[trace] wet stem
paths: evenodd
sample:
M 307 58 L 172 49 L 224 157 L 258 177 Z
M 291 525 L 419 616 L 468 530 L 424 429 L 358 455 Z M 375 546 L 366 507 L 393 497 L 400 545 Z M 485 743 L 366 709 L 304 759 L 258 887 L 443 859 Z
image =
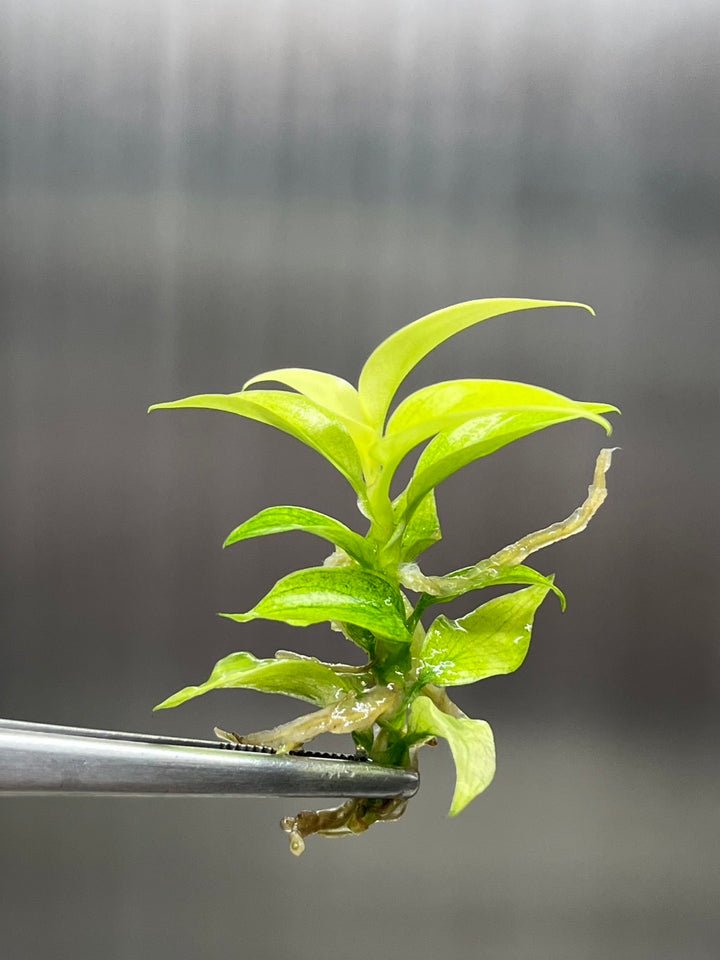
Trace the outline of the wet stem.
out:
M 410 760 L 405 742 L 407 709 L 417 688 L 418 662 L 415 643 L 409 645 L 393 643 L 376 636 L 374 647 L 375 653 L 371 667 L 375 683 L 399 691 L 398 705 L 382 715 L 373 731 L 372 745 L 367 752 L 369 757 L 375 761 L 392 765 L 406 766 Z M 421 615 L 432 598 L 422 594 L 415 608 L 411 609 L 406 622 L 411 635 L 417 631 Z M 421 627 L 419 633 L 424 635 Z

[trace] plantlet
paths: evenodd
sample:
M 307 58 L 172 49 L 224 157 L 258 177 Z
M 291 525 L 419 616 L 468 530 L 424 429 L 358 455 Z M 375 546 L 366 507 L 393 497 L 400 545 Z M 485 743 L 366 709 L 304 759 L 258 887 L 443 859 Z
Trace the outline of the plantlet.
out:
M 205 684 L 183 688 L 155 708 L 170 708 L 216 688 L 241 687 L 283 694 L 313 703 L 317 710 L 279 727 L 247 735 L 217 733 L 243 744 L 264 744 L 284 753 L 298 748 L 322 733 L 352 733 L 357 749 L 379 763 L 414 768 L 420 746 L 446 738 L 456 764 L 456 784 L 449 815 L 456 815 L 491 782 L 496 767 L 493 735 L 486 721 L 468 718 L 450 699 L 445 689 L 516 671 L 527 654 L 535 611 L 550 592 L 566 603 L 554 580 L 523 563 L 536 550 L 583 530 L 606 497 L 605 476 L 613 451 L 601 450 L 586 501 L 565 520 L 527 536 L 474 565 L 439 576 L 424 575 L 416 563 L 420 554 L 441 538 L 434 488 L 462 467 L 518 439 L 555 424 L 585 417 L 612 432 L 603 414 L 618 411 L 612 405 L 575 401 L 543 388 L 515 382 L 467 379 L 437 383 L 410 394 L 388 415 L 397 390 L 410 371 L 437 346 L 461 330 L 497 315 L 535 308 L 585 305 L 550 301 L 490 299 L 457 304 L 424 317 L 394 333 L 374 350 L 361 371 L 358 388 L 331 374 L 296 368 L 274 370 L 251 378 L 238 394 L 197 396 L 155 405 L 149 409 L 206 408 L 233 413 L 274 426 L 307 444 L 331 462 L 350 483 L 369 528 L 364 535 L 314 510 L 290 506 L 269 507 L 232 530 L 224 546 L 255 537 L 300 529 L 329 541 L 335 548 L 324 564 L 285 575 L 249 612 L 222 615 L 239 622 L 262 618 L 302 626 L 326 621 L 365 653 L 364 665 L 330 664 L 299 654 L 279 650 L 273 659 L 258 659 L 248 652 L 232 653 L 218 662 Z M 293 853 L 300 855 L 309 834 L 335 835 L 364 832 L 372 823 L 401 817 L 407 801 L 356 799 L 330 810 L 306 811 L 283 821 Z M 523 589 L 492 599 L 457 621 L 440 614 L 425 627 L 421 618 L 430 608 L 487 586 L 520 585 Z M 393 498 L 390 487 L 399 464 L 416 448 L 427 441 L 406 487 Z M 248 389 L 268 380 L 291 390 Z

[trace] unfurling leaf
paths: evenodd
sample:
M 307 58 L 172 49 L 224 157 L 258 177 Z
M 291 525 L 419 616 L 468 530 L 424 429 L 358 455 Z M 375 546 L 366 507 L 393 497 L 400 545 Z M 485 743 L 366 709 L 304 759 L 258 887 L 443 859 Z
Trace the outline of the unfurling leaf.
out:
M 359 694 L 363 689 L 358 678 L 352 675 L 336 673 L 330 667 L 315 660 L 301 659 L 257 659 L 251 653 L 239 652 L 228 655 L 217 663 L 207 681 L 199 686 L 188 686 L 171 696 L 154 708 L 156 710 L 174 707 L 212 690 L 224 688 L 247 688 L 270 693 L 280 693 L 310 702 L 321 707 L 327 706 L 350 694 Z
M 331 621 L 331 629 L 340 633 L 367 653 L 370 659 L 374 658 L 375 642 L 375 638 L 370 630 L 364 628 L 347 622 Z
M 309 509 L 289 506 L 280 506 L 264 509 L 236 528 L 226 539 L 223 546 L 228 546 L 242 540 L 283 532 L 300 531 L 310 533 L 329 541 L 342 549 L 361 564 L 368 566 L 372 565 L 372 554 L 368 543 L 364 538 L 333 518 Z
M 226 617 L 241 622 L 257 619 L 279 620 L 300 627 L 324 621 L 335 621 L 353 624 L 371 631 L 375 635 L 399 642 L 411 642 L 406 624 L 403 600 L 399 590 L 380 577 L 358 569 L 322 567 L 298 571 L 282 578 L 253 609 L 243 614 L 221 614 Z
M 278 382 L 290 387 L 324 408 L 341 419 L 357 443 L 368 445 L 373 440 L 373 432 L 364 420 L 364 415 L 356 388 L 342 378 L 325 372 L 301 368 L 284 368 L 266 372 L 253 377 L 244 384 L 243 391 L 252 385 L 263 382 Z
M 489 786 L 495 773 L 495 749 L 492 731 L 487 721 L 451 716 L 440 711 L 428 697 L 420 695 L 413 703 L 409 713 L 408 733 L 415 738 L 439 736 L 447 740 L 452 753 L 456 769 L 456 785 L 449 813 L 454 816 L 461 812 L 475 797 Z
M 494 316 L 541 307 L 576 306 L 594 312 L 584 304 L 563 302 L 505 298 L 495 298 L 463 302 L 429 314 L 402 328 L 382 342 L 372 353 L 362 369 L 358 388 L 362 405 L 369 422 L 380 431 L 396 390 L 411 370 L 436 347 L 454 335 L 471 326 Z
M 420 681 L 445 686 L 466 685 L 491 676 L 512 673 L 522 664 L 528 651 L 535 612 L 550 590 L 549 586 L 539 585 L 491 600 L 463 618 L 451 620 L 442 615 L 433 622 L 427 632 L 421 651 Z
M 401 544 L 401 556 L 403 561 L 412 561 L 427 549 L 442 538 L 434 491 L 431 490 L 421 501 L 409 521 L 403 533 Z
M 212 409 L 235 414 L 271 425 L 293 436 L 318 452 L 332 463 L 360 495 L 364 495 L 364 483 L 358 450 L 352 438 L 343 423 L 318 404 L 300 394 L 281 391 L 258 391 L 244 393 L 194 396 L 170 402 L 153 405 L 149 410 L 189 408 Z

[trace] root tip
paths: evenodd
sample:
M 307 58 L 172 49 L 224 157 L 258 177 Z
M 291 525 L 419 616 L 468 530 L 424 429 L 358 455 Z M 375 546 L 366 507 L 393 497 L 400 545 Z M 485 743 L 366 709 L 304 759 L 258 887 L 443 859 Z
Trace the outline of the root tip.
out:
M 290 834 L 290 839 L 289 841 L 291 853 L 295 856 L 299 856 L 305 851 L 305 843 L 301 835 L 296 831 L 292 831 Z

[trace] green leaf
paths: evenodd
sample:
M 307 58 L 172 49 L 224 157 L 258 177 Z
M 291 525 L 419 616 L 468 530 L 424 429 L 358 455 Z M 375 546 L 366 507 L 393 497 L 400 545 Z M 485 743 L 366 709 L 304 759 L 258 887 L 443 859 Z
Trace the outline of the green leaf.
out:
M 401 549 L 401 557 L 403 561 L 413 560 L 431 546 L 442 538 L 434 491 L 431 490 L 421 501 L 409 521 L 402 536 Z
M 373 659 L 375 654 L 376 639 L 371 631 L 347 622 L 333 621 L 330 628 L 339 631 L 349 640 L 365 651 L 368 655 L 369 659 Z
M 364 495 L 365 488 L 359 454 L 354 442 L 343 423 L 312 400 L 298 394 L 282 391 L 258 391 L 246 394 L 240 393 L 225 395 L 200 395 L 151 406 L 149 410 L 189 408 L 213 409 L 235 414 L 271 425 L 295 437 L 324 456 L 346 477 L 358 494 Z
M 496 766 L 494 741 L 491 729 L 487 721 L 453 717 L 441 712 L 428 697 L 418 696 L 411 707 L 407 732 L 415 738 L 440 736 L 448 741 L 456 767 L 456 785 L 449 813 L 454 816 L 461 812 L 474 798 L 488 787 L 494 776 Z
M 270 693 L 278 693 L 304 700 L 323 707 L 336 702 L 349 694 L 362 692 L 362 684 L 352 675 L 335 673 L 330 667 L 315 660 L 275 659 L 257 659 L 251 653 L 239 652 L 225 657 L 216 664 L 208 680 L 203 685 L 186 687 L 168 698 L 154 708 L 155 710 L 174 707 L 212 690 L 223 688 L 247 688 Z
M 535 612 L 549 591 L 549 586 L 537 585 L 491 600 L 463 618 L 453 621 L 441 615 L 430 625 L 420 655 L 421 662 L 420 677 L 422 682 L 446 686 L 466 685 L 496 675 L 507 674 L 517 670 L 524 660 L 528 650 Z
M 422 498 L 444 480 L 471 462 L 490 454 L 514 441 L 551 426 L 587 416 L 591 413 L 607 412 L 611 408 L 601 404 L 578 404 L 576 411 L 526 411 L 492 412 L 467 422 L 450 431 L 439 434 L 422 452 L 405 493 L 396 500 L 396 514 L 402 512 L 407 516 L 411 515 Z
M 513 584 L 533 584 L 545 586 L 557 596 L 563 611 L 566 607 L 566 598 L 552 579 L 527 566 L 520 564 L 498 565 L 486 560 L 475 565 L 458 570 L 443 576 L 425 576 L 415 564 L 408 564 L 398 570 L 402 585 L 413 591 L 426 594 L 425 607 L 437 603 L 448 602 L 472 591 L 492 586 L 499 586 Z
M 372 554 L 369 544 L 364 538 L 333 518 L 309 509 L 289 506 L 277 506 L 263 510 L 233 530 L 224 542 L 224 547 L 246 539 L 284 532 L 301 531 L 313 534 L 331 542 L 342 549 L 361 564 L 372 565 Z
M 243 614 L 221 614 L 240 623 L 258 618 L 281 621 L 298 626 L 305 626 L 324 621 L 339 621 L 366 628 L 374 634 L 399 642 L 409 643 L 411 638 L 406 627 L 403 599 L 399 591 L 382 578 L 358 569 L 318 567 L 295 572 L 280 580 L 264 598 L 251 610 Z
M 468 379 L 437 383 L 417 391 L 401 403 L 391 417 L 383 440 L 377 443 L 374 453 L 383 462 L 395 466 L 417 445 L 432 436 L 481 417 L 514 413 L 544 416 L 548 414 L 570 414 L 574 417 L 584 417 L 598 423 L 610 432 L 610 424 L 599 412 L 617 412 L 614 406 L 577 402 L 555 392 L 532 385 L 509 381 Z
M 368 730 L 360 731 L 353 731 L 352 735 L 355 745 L 363 751 L 369 753 L 373 747 L 374 735 L 372 729 Z
M 495 316 L 538 307 L 577 306 L 593 312 L 587 305 L 563 302 L 522 299 L 498 298 L 468 301 L 451 306 L 425 316 L 397 331 L 380 344 L 371 354 L 364 366 L 359 379 L 359 396 L 368 421 L 380 431 L 397 389 L 410 371 L 430 352 L 449 338 L 468 327 Z

